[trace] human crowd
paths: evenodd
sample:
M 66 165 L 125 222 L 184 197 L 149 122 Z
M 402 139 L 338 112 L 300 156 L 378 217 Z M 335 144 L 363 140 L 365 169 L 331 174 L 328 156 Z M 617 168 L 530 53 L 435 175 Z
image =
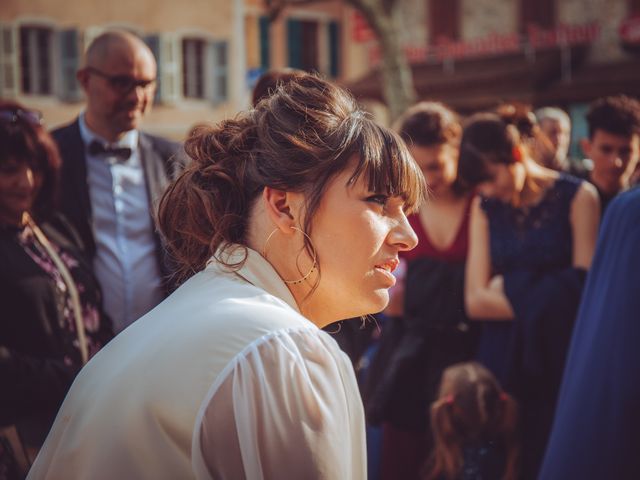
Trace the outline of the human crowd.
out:
M 587 115 L 588 135 L 580 145 L 587 159 L 569 157 L 571 119 L 562 109 L 507 102 L 463 118 L 441 102 L 422 102 L 408 109 L 391 129 L 376 124 L 344 89 L 315 75 L 296 71 L 268 72 L 256 85 L 252 108 L 217 124 L 195 126 L 183 145 L 141 131 L 140 124 L 153 102 L 157 68 L 152 52 L 137 36 L 113 29 L 95 38 L 76 77 L 86 96 L 86 106 L 72 123 L 49 132 L 40 113 L 10 100 L 0 102 L 0 479 L 274 478 L 487 480 L 639 478 L 640 461 L 634 450 L 640 392 L 637 386 L 640 296 L 635 293 L 640 267 L 640 164 L 640 102 L 623 94 L 592 101 Z

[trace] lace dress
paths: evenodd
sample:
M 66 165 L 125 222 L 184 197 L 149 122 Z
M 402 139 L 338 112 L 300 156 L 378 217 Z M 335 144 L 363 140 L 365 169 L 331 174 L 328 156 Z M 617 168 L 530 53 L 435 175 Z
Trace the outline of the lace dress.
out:
M 570 212 L 572 201 L 583 180 L 562 173 L 537 204 L 529 207 L 518 208 L 493 198 L 483 198 L 481 206 L 488 218 L 489 228 L 492 275 L 502 275 L 509 272 L 519 271 L 548 272 L 565 269 L 571 266 L 573 241 L 570 219 Z M 483 321 L 483 330 L 478 351 L 478 359 L 490 369 L 502 383 L 506 381 L 506 357 L 508 353 L 508 345 L 513 323 L 501 321 Z

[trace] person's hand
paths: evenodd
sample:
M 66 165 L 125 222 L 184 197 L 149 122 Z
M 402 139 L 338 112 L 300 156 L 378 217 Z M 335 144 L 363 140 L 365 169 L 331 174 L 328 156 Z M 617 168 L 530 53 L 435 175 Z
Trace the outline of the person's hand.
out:
M 492 277 L 489 283 L 488 288 L 490 291 L 497 292 L 503 294 L 504 294 L 504 278 L 502 275 L 499 275 Z

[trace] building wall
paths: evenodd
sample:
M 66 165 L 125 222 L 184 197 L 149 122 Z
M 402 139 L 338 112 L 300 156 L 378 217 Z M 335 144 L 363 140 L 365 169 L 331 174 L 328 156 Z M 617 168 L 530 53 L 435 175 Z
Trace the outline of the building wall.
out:
M 485 37 L 491 34 L 507 34 L 517 31 L 518 8 L 517 1 L 511 0 L 461 0 L 461 39 L 467 41 Z
M 70 29 L 78 30 L 79 50 L 83 49 L 104 28 L 126 28 L 142 36 L 157 35 L 162 46 L 169 41 L 174 62 L 166 62 L 169 50 L 165 48 L 159 59 L 161 87 L 170 83 L 163 81 L 163 68 L 168 71 L 167 65 L 173 65 L 173 77 L 182 80 L 182 38 L 197 37 L 210 42 L 222 41 L 227 43 L 227 99 L 198 99 L 184 98 L 181 87 L 176 89 L 177 95 L 168 99 L 166 95 L 157 103 L 144 121 L 143 128 L 148 131 L 181 140 L 190 128 L 196 124 L 214 122 L 233 115 L 249 105 L 251 80 L 260 73 L 261 47 L 259 20 L 266 13 L 262 0 L 184 0 L 180 2 L 165 0 L 93 0 L 76 3 L 71 9 L 68 0 L 3 0 L 0 12 L 0 26 L 13 28 L 15 32 L 23 25 L 41 25 L 59 31 Z M 286 8 L 271 26 L 268 39 L 270 55 L 269 68 L 288 67 L 287 20 L 293 18 L 318 20 L 325 27 L 329 21 L 341 21 L 344 7 L 338 0 L 301 8 Z M 53 127 L 72 121 L 84 105 L 81 95 L 73 101 L 59 99 L 59 95 L 36 95 L 19 92 L 12 96 L 29 107 L 42 110 L 48 126 Z M 319 49 L 324 70 L 328 69 L 329 48 L 326 44 L 326 28 L 320 34 L 322 44 Z M 344 74 L 345 55 L 341 50 L 340 76 Z M 54 65 L 54 77 L 60 77 L 60 65 Z M 7 95 L 0 81 L 0 95 Z M 346 34 L 342 27 L 341 36 Z
M 577 24 L 595 22 L 600 23 L 601 31 L 599 40 L 594 44 L 590 54 L 591 62 L 604 63 L 618 61 L 628 57 L 621 48 L 618 31 L 621 21 L 628 16 L 628 0 L 561 0 L 557 4 L 558 23 L 571 24 Z

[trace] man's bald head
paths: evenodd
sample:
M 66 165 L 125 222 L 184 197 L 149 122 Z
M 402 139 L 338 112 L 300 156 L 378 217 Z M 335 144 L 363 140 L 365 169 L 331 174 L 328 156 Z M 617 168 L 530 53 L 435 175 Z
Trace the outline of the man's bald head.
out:
M 119 59 L 126 61 L 137 56 L 143 56 L 152 61 L 155 67 L 155 57 L 147 45 L 137 36 L 129 32 L 121 30 L 114 30 L 103 33 L 94 39 L 89 46 L 85 54 L 84 63 L 83 67 L 89 66 L 98 68 L 104 65 L 108 60 Z
M 108 31 L 96 37 L 87 50 L 83 67 L 77 72 L 77 78 L 87 97 L 87 106 L 85 112 L 85 119 L 90 129 L 110 141 L 115 141 L 125 133 L 138 127 L 139 122 L 152 105 L 157 71 L 156 61 L 150 49 L 140 38 L 126 31 Z

